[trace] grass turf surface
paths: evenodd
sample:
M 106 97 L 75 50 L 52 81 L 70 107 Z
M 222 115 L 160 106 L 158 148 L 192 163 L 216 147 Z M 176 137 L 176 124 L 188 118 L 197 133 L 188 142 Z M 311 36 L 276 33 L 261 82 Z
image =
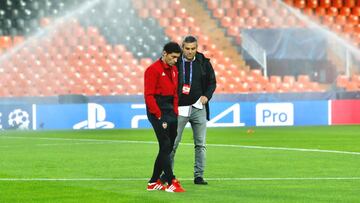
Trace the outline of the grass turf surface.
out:
M 248 134 L 245 128 L 208 128 L 207 166 L 205 176 L 209 183 L 206 187 L 192 184 L 194 148 L 190 129 L 186 129 L 176 157 L 175 166 L 175 173 L 187 191 L 181 194 L 174 194 L 158 191 L 149 192 L 145 190 L 147 181 L 151 174 L 154 160 L 158 149 L 157 143 L 152 130 L 55 131 L 35 132 L 3 131 L 0 135 L 0 202 L 197 202 L 357 202 L 359 198 L 360 172 L 360 126 L 328 126 L 324 127 L 294 127 L 254 128 L 254 133 Z M 313 149 L 329 151 L 309 151 Z M 343 151 L 356 153 L 344 154 Z M 252 146 L 262 146 L 257 148 Z

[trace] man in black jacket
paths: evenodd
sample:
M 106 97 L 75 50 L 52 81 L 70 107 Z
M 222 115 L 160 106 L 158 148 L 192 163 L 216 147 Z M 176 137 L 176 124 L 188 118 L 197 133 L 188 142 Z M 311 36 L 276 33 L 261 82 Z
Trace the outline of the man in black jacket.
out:
M 171 152 L 172 164 L 174 163 L 174 155 L 181 140 L 183 131 L 187 123 L 190 122 L 192 128 L 195 147 L 194 181 L 194 183 L 204 185 L 209 184 L 203 179 L 206 157 L 206 149 L 205 145 L 206 135 L 206 124 L 209 119 L 209 102 L 216 88 L 216 80 L 214 70 L 209 59 L 205 57 L 202 53 L 197 52 L 198 43 L 196 38 L 192 36 L 186 36 L 182 44 L 182 55 L 177 64 L 179 75 L 179 87 L 178 85 L 179 97 L 178 134 L 175 140 L 173 151 Z

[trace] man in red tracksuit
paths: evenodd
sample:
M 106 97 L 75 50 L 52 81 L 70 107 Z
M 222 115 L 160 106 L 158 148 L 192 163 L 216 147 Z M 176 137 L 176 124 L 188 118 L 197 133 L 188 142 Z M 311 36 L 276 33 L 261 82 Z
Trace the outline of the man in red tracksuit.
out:
M 169 42 L 163 47 L 162 57 L 147 68 L 144 78 L 144 92 L 147 114 L 148 119 L 152 125 L 156 135 L 159 145 L 159 151 L 155 162 L 152 176 L 147 186 L 147 190 L 164 190 L 168 192 L 183 192 L 185 191 L 175 177 L 171 165 L 170 154 L 173 148 L 175 139 L 177 135 L 178 95 L 177 89 L 178 83 L 178 72 L 175 65 L 181 53 L 181 48 L 176 42 Z M 168 183 L 166 188 L 159 179 L 162 172 L 164 172 Z

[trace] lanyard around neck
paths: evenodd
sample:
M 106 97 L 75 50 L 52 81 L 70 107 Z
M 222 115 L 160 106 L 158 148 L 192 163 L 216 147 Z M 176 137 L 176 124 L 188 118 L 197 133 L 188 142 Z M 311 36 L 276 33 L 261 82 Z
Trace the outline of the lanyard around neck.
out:
M 193 61 L 190 61 L 190 69 L 189 82 L 189 86 L 191 86 L 192 82 L 192 69 Z M 183 57 L 182 60 L 183 64 L 182 62 L 183 74 L 183 82 L 185 85 L 185 74 L 186 76 L 185 69 L 185 60 Z

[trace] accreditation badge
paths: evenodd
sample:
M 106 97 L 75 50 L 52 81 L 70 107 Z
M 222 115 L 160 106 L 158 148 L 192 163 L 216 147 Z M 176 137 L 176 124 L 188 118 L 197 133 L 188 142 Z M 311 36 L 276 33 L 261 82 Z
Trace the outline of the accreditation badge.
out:
M 190 85 L 188 84 L 184 84 L 182 89 L 182 93 L 188 95 L 189 95 L 190 91 Z

